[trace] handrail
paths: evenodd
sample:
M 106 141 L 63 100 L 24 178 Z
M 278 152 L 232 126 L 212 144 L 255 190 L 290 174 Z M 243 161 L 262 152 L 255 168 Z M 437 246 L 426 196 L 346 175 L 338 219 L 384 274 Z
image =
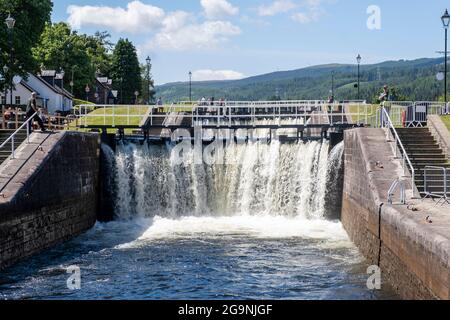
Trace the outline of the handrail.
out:
M 0 145 L 0 149 L 2 149 L 7 144 L 11 141 L 11 151 L 12 155 L 11 158 L 14 159 L 15 159 L 15 146 L 14 141 L 15 137 L 21 129 L 22 130 L 26 125 L 27 127 L 27 131 L 26 129 L 27 135 L 27 143 L 29 143 L 29 136 L 30 134 L 28 129 L 28 125 L 34 118 L 37 114 L 37 112 L 36 112 L 28 119 L 12 134 Z
M 398 179 L 396 179 L 392 184 L 388 192 L 388 202 L 391 206 L 393 203 L 393 198 L 395 191 L 398 188 L 396 187 L 400 187 L 400 201 L 402 205 L 405 205 L 406 203 L 406 192 L 404 183 Z
M 388 128 L 388 134 L 390 133 L 394 135 L 395 141 L 395 156 L 398 157 L 398 147 L 400 147 L 400 151 L 403 162 L 402 165 L 405 172 L 406 168 L 406 162 L 409 168 L 411 176 L 411 185 L 413 192 L 413 196 L 416 191 L 415 178 L 415 170 L 397 132 L 387 111 L 383 105 L 382 112 L 382 121 L 381 125 L 383 129 L 387 124 Z M 386 119 L 388 121 L 383 121 Z

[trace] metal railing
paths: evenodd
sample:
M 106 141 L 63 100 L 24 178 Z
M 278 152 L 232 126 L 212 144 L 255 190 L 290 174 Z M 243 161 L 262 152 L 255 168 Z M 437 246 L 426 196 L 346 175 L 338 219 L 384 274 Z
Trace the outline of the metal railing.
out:
M 450 172 L 450 169 L 443 167 L 431 166 L 427 166 L 424 170 L 424 199 L 430 198 L 434 199 L 438 198 L 437 205 L 441 203 L 443 204 L 450 202 L 448 186 L 449 188 L 448 180 L 448 176 Z
M 388 192 L 388 202 L 391 206 L 393 203 L 393 196 L 394 196 L 397 189 L 398 188 L 400 188 L 400 203 L 403 205 L 407 204 L 406 203 L 406 188 L 404 182 L 399 179 L 396 179 L 391 186 Z
M 325 101 L 315 100 L 308 101 L 221 101 L 193 103 L 189 102 L 182 102 L 168 106 L 128 105 L 79 105 L 76 115 L 76 127 L 108 126 L 113 128 L 119 125 L 139 127 L 144 118 L 148 118 L 151 124 L 164 122 L 167 118 L 174 117 L 179 113 L 183 114 L 185 118 L 190 119 L 192 126 L 208 123 L 219 126 L 232 126 L 236 120 L 255 125 L 257 121 L 262 119 L 275 122 L 272 124 L 281 124 L 282 120 L 287 119 L 306 124 L 311 115 L 328 117 L 330 125 L 338 123 L 354 123 L 363 124 L 367 123 L 370 116 L 375 113 L 379 106 L 370 105 L 360 101 L 353 101 L 329 103 Z
M 410 101 L 391 101 L 387 102 L 383 102 L 382 106 L 387 110 L 395 127 L 421 127 L 426 126 L 427 120 L 429 115 L 442 115 L 447 112 L 447 108 L 445 102 L 419 101 L 414 102 Z
M 16 148 L 15 139 L 17 135 L 21 130 L 25 129 L 27 134 L 27 138 L 26 139 L 27 143 L 29 143 L 30 132 L 29 131 L 28 125 L 32 125 L 31 123 L 36 115 L 38 113 L 34 113 L 31 117 L 24 122 L 20 127 L 3 142 L 0 146 L 0 150 L 4 148 L 8 143 L 11 143 L 11 158 L 15 160 L 15 152 Z
M 409 172 L 411 179 L 411 185 L 413 192 L 413 197 L 417 196 L 421 197 L 417 193 L 417 188 L 415 182 L 415 170 L 405 149 L 394 124 L 391 119 L 389 114 L 385 108 L 382 108 L 381 119 L 381 127 L 387 129 L 387 140 L 394 142 L 394 151 L 396 159 L 401 159 L 402 167 L 404 172 L 405 178 Z

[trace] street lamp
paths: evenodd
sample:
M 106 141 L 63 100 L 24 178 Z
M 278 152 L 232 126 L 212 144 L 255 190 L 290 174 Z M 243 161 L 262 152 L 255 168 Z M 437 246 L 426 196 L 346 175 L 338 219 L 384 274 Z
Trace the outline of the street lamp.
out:
M 12 107 L 13 94 L 12 89 L 13 91 L 13 61 L 14 63 L 13 56 L 13 32 L 16 20 L 9 14 L 5 21 L 6 24 L 9 32 L 10 50 L 10 101 Z
M 192 73 L 190 70 L 189 75 L 189 93 L 190 101 L 192 104 Z
M 5 83 L 5 89 L 4 87 L 5 91 L 4 94 L 5 102 L 5 106 L 6 108 L 7 100 L 7 85 L 6 87 L 7 81 L 8 81 L 7 76 L 9 69 L 9 68 L 6 64 L 3 68 L 3 72 Z
M 89 102 L 89 97 L 90 89 L 89 85 L 86 85 L 85 89 L 86 95 L 86 101 Z
M 360 54 L 358 54 L 357 58 L 356 58 L 358 66 L 358 82 L 357 86 L 358 92 L 358 100 L 360 100 L 360 66 L 362 58 Z
M 441 18 L 445 32 L 445 69 L 444 74 L 445 72 L 444 83 L 444 92 L 446 106 L 448 101 L 447 96 L 447 67 L 448 47 L 448 43 L 447 39 L 448 35 L 448 29 L 450 25 L 450 16 L 447 9 L 446 10 L 444 14 Z
M 147 74 L 148 86 L 147 84 L 148 90 L 148 103 L 150 106 L 151 102 L 151 98 L 150 81 L 150 76 L 151 62 L 151 58 L 148 56 L 146 60 L 147 64 Z
M 135 103 L 137 106 L 138 102 L 139 91 L 135 91 L 134 93 L 135 97 Z
M 335 94 L 334 93 L 335 89 L 334 91 L 335 85 L 334 86 L 335 75 L 335 71 L 332 71 L 332 82 L 331 93 L 331 97 L 334 103 Z

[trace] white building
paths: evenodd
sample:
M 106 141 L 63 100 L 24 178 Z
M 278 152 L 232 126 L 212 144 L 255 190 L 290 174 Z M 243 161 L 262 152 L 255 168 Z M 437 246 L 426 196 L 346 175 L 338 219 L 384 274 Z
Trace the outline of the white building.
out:
M 46 108 L 51 115 L 57 112 L 66 112 L 71 110 L 73 106 L 73 96 L 68 91 L 63 88 L 62 81 L 62 76 L 54 71 L 43 71 L 41 75 L 28 74 L 28 79 L 22 81 L 16 85 L 13 94 L 12 105 L 25 108 L 30 98 L 32 92 L 36 92 L 39 107 Z M 5 98 L 5 93 L 1 93 L 1 105 L 11 105 L 10 91 L 8 91 Z

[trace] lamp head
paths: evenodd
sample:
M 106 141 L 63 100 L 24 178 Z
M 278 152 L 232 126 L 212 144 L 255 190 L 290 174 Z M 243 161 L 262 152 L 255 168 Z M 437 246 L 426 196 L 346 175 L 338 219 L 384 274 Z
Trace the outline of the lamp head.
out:
M 14 28 L 16 20 L 11 16 L 11 15 L 10 13 L 6 19 L 5 18 L 5 22 L 6 24 L 8 29 L 11 30 Z
M 445 29 L 448 29 L 450 25 L 450 13 L 449 15 L 447 8 L 444 14 L 441 18 L 443 25 Z

